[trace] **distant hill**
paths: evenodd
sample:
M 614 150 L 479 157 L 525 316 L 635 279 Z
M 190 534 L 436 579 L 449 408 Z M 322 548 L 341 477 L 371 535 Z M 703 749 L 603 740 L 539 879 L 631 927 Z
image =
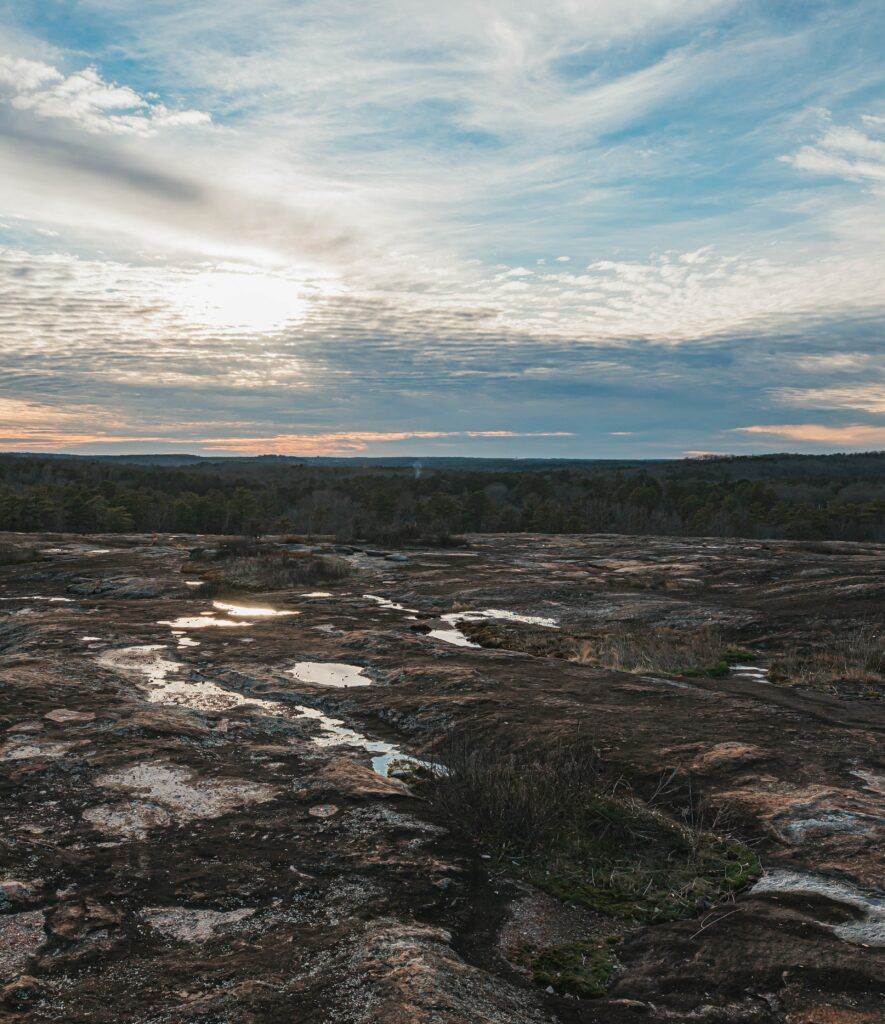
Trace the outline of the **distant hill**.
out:
M 885 473 L 885 450 L 860 453 L 811 454 L 777 453 L 757 455 L 730 455 L 677 459 L 642 459 L 486 458 L 442 456 L 294 456 L 267 454 L 255 456 L 208 456 L 185 453 L 164 453 L 83 455 L 62 453 L 16 452 L 0 454 L 19 458 L 68 460 L 164 467 L 190 467 L 232 465 L 292 465 L 349 468 L 392 468 L 447 471 L 502 472 L 548 472 L 558 470 L 594 471 L 642 470 L 654 476 L 677 467 L 689 468 L 693 475 L 706 478 L 712 476 L 728 479 L 766 479 L 772 476 L 787 477 L 822 474 L 828 476 L 849 476 Z

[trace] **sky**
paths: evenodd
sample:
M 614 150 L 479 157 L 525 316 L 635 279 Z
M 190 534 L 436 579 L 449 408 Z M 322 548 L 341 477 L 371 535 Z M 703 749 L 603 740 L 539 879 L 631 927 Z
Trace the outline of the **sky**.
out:
M 816 452 L 885 449 L 885 3 L 864 0 L 373 0 L 0 0 L 0 450 L 118 453 L 670 457 L 707 453 Z

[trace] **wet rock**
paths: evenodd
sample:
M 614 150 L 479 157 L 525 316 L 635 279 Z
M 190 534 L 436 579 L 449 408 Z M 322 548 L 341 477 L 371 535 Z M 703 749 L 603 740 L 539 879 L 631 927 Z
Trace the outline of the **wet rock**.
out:
M 62 708 L 58 708 L 44 714 L 44 719 L 59 724 L 83 724 L 94 721 L 96 717 L 95 713 L 91 712 L 80 712 L 70 709 Z
M 0 982 L 8 982 L 24 971 L 45 940 L 43 911 L 35 910 L 11 915 L 0 915 Z

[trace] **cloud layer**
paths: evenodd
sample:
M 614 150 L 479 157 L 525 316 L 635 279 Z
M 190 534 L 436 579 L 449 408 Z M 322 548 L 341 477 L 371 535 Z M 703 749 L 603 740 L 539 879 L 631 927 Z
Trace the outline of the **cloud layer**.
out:
M 757 451 L 786 440 L 806 450 L 870 446 L 885 422 L 882 334 L 885 304 L 885 114 L 882 65 L 856 45 L 885 28 L 882 6 L 867 0 L 819 4 L 793 11 L 715 0 L 553 0 L 542 8 L 494 0 L 431 7 L 418 0 L 385 0 L 367 7 L 348 0 L 196 0 L 188 4 L 83 0 L 63 23 L 27 5 L 0 5 L 0 397 L 6 402 L 0 446 L 91 449 L 131 445 L 238 451 L 433 450 L 504 453 L 664 455 L 703 450 Z

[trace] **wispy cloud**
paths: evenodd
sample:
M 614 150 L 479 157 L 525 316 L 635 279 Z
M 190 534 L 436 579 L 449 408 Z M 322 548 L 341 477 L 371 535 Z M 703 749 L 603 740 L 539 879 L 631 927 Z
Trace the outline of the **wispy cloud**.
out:
M 815 174 L 831 176 L 868 184 L 877 188 L 885 185 L 885 139 L 868 134 L 854 127 L 833 125 L 826 128 L 814 143 L 802 147 L 794 153 L 782 158 L 798 169 Z M 871 129 L 880 134 L 885 134 L 885 119 L 865 115 L 862 120 Z
M 798 424 L 758 425 L 736 428 L 738 432 L 765 437 L 806 444 L 820 444 L 828 446 L 843 446 L 851 448 L 885 446 L 885 426 L 873 426 L 860 424 L 837 426 L 809 423 Z
M 810 388 L 785 388 L 777 389 L 772 393 L 776 400 L 782 403 L 809 408 L 824 409 L 842 409 L 855 410 L 871 413 L 885 413 L 885 382 L 857 384 L 850 386 L 837 386 Z
M 367 451 L 370 445 L 384 450 L 388 445 L 411 441 L 457 441 L 556 438 L 572 437 L 573 433 L 565 431 L 461 430 L 456 431 L 418 430 L 380 431 L 362 430 L 239 436 L 202 436 L 198 424 L 191 424 L 191 432 L 171 431 L 131 431 L 124 420 L 99 407 L 62 408 L 25 400 L 0 398 L 0 444 L 11 450 L 69 450 L 84 445 L 112 447 L 128 443 L 140 445 L 160 445 L 166 450 L 176 446 L 208 453 L 248 455 L 265 453 L 306 456 L 347 454 Z

